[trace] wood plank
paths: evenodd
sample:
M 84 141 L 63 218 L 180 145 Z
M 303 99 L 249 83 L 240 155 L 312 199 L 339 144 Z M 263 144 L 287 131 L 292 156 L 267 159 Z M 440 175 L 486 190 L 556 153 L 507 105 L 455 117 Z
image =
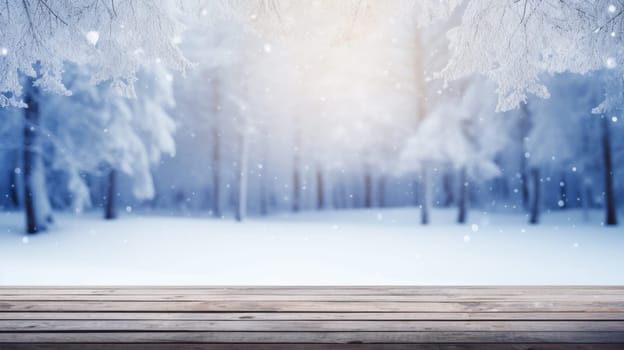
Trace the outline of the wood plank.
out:
M 432 321 L 441 320 L 472 321 L 480 320 L 484 321 L 501 320 L 537 321 L 558 320 L 583 321 L 589 320 L 606 321 L 624 321 L 624 313 L 613 312 L 609 313 L 575 312 L 521 312 L 509 313 L 505 312 L 471 313 L 425 312 L 408 313 L 402 312 L 385 313 L 381 312 L 353 312 L 349 313 L 331 312 L 326 313 L 304 312 L 270 312 L 266 313 L 248 312 L 167 312 L 163 313 L 151 312 L 0 312 L 0 320 L 203 320 L 207 321 L 234 320 L 367 320 L 397 320 L 401 321 L 418 320 Z
M 186 343 L 166 344 L 143 343 L 133 344 L 70 344 L 66 343 L 54 344 L 2 344 L 2 350 L 109 350 L 113 349 L 118 350 L 360 350 L 364 349 L 389 350 L 622 350 L 624 344 L 537 344 L 533 343 L 529 344 L 485 344 L 481 343 L 465 344 L 375 344 L 368 347 L 361 344 L 245 344 L 238 343 L 224 344 L 190 344 Z
M 227 295 L 374 295 L 479 295 L 487 294 L 492 295 L 600 295 L 624 295 L 624 287 L 610 286 L 594 286 L 590 287 L 584 286 L 577 287 L 543 286 L 528 287 L 524 286 L 480 287 L 402 287 L 398 286 L 392 287 L 304 287 L 167 287 L 158 286 L 150 287 L 143 286 L 129 287 L 41 287 L 0 287 L 0 295 L 55 294 L 69 295 L 74 294 L 137 294 L 141 295 L 160 294 L 204 294 Z
M 153 288 L 149 287 L 101 288 L 70 287 L 15 289 L 11 287 L 0 287 L 0 297 L 15 298 L 23 297 L 28 299 L 50 295 L 67 297 L 80 296 L 124 296 L 141 297 L 145 296 L 164 297 L 192 297 L 196 296 L 211 297 L 227 296 L 237 298 L 254 298 L 258 296 L 270 298 L 279 298 L 279 296 L 288 296 L 294 298 L 304 298 L 308 296 L 319 297 L 349 297 L 372 298 L 376 296 L 395 298 L 403 297 L 418 298 L 436 297 L 453 298 L 488 298 L 523 297 L 538 298 L 575 296 L 587 298 L 597 298 L 601 296 L 618 297 L 624 298 L 624 288 L 608 287 L 574 287 L 502 287 L 496 288 L 492 287 L 474 288 L 460 287 L 444 288 L 424 287 L 420 288 L 406 287 L 402 288 L 396 287 L 389 289 L 385 287 L 373 288 L 361 288 L 339 287 L 335 289 L 319 288 L 312 287 L 308 288 L 282 287 L 269 288 L 265 287 L 243 288 L 211 288 L 207 287 L 191 288 Z
M 624 332 L 624 321 L 618 321 L 438 321 L 309 321 L 292 320 L 282 321 L 250 320 L 224 321 L 177 320 L 28 320 L 23 321 L 0 321 L 0 332 L 61 332 L 86 331 L 111 332 L 150 331 L 167 332 L 184 331 L 189 332 L 200 331 L 223 332 L 318 332 L 432 332 L 447 331 L 470 332 L 482 331 L 555 332 Z
M 0 343 L 55 343 L 159 343 L 279 343 L 365 343 L 374 344 L 399 343 L 403 344 L 412 343 L 561 343 L 603 343 L 620 344 L 624 343 L 624 331 L 619 332 L 449 332 L 440 332 L 81 332 L 13 333 L 0 333 Z
M 599 301 L 579 303 L 571 301 L 535 302 L 452 302 L 353 302 L 349 301 L 339 302 L 255 301 L 233 301 L 223 300 L 217 301 L 194 302 L 190 301 L 173 301 L 163 302 L 141 301 L 128 302 L 124 301 L 111 302 L 91 301 L 4 301 L 0 302 L 0 312 L 19 311 L 120 311 L 128 311 L 132 312 L 145 311 L 171 312 L 180 311 L 206 311 L 240 312 L 244 311 L 257 312 L 525 312 L 538 310 L 544 312 L 624 312 L 624 301 Z
M 478 346 L 473 349 L 485 349 L 482 344 L 489 344 L 495 349 L 511 349 L 508 345 L 529 344 L 530 349 L 537 349 L 544 344 L 560 349 L 575 349 L 564 345 L 592 347 L 598 344 L 613 344 L 615 349 L 624 349 L 624 287 L 612 286 L 569 287 L 545 286 L 524 287 L 508 286 L 504 287 L 482 286 L 471 287 L 443 286 L 416 287 L 406 286 L 288 287 L 255 286 L 239 287 L 189 287 L 185 286 L 159 287 L 35 287 L 21 286 L 17 287 L 0 287 L 0 348 L 38 345 L 63 348 L 69 344 L 112 347 L 116 345 L 160 345 L 183 343 L 191 347 L 219 343 L 239 348 L 244 344 L 274 349 L 276 344 L 283 344 L 293 350 L 293 344 L 316 346 L 357 346 L 348 344 L 373 344 L 372 348 L 384 348 L 390 344 L 428 346 L 439 349 L 443 346 Z
M 129 294 L 125 295 L 115 294 L 31 294 L 22 295 L 12 294 L 0 294 L 0 301 L 126 301 L 144 301 L 148 299 L 153 302 L 162 301 L 261 301 L 324 301 L 337 302 L 341 301 L 362 302 L 366 301 L 377 302 L 454 302 L 487 302 L 506 301 L 529 302 L 563 301 L 588 302 L 600 301 L 607 299 L 611 302 L 619 302 L 624 303 L 624 295 L 616 296 L 592 294 L 588 295 L 492 295 L 479 296 L 475 295 L 411 295 L 407 294 L 403 295 L 289 295 L 285 294 L 275 295 L 235 295 L 213 294 Z

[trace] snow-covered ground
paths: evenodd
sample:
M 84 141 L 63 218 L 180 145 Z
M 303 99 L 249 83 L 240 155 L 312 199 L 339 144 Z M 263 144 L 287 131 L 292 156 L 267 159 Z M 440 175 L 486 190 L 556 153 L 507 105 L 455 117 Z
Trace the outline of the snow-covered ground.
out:
M 23 215 L 16 212 L 0 213 L 0 284 L 53 284 L 57 285 L 96 284 L 132 285 L 141 284 L 228 285 L 407 284 L 624 284 L 624 229 L 600 227 L 601 213 L 593 212 L 589 221 L 584 222 L 579 211 L 564 211 L 543 215 L 543 225 L 527 226 L 525 218 L 517 214 L 490 214 L 471 212 L 468 225 L 454 225 L 454 211 L 434 211 L 432 225 L 425 227 L 418 225 L 418 209 L 384 209 L 316 212 L 251 219 L 244 223 L 206 218 L 171 217 L 148 214 L 126 215 L 113 222 L 105 222 L 96 214 L 81 215 L 57 214 L 57 222 L 52 231 L 30 236 L 23 235 Z

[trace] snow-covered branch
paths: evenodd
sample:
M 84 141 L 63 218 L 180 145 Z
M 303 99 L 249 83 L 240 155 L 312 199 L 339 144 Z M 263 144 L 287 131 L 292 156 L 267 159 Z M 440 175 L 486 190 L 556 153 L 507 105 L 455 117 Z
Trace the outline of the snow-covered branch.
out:
M 134 95 L 133 85 L 138 70 L 146 63 L 157 61 L 172 69 L 183 70 L 190 65 L 172 41 L 183 29 L 177 17 L 177 3 L 172 0 L 149 1 L 145 0 L 114 0 L 110 1 L 74 0 L 45 1 L 41 0 L 22 0 L 18 1 L 6 1 L 0 14 L 0 106 L 14 105 L 23 106 L 20 98 L 22 91 L 21 74 L 35 78 L 34 84 L 47 91 L 65 94 L 71 94 L 62 83 L 63 65 L 68 62 L 92 67 L 93 74 L 90 81 L 94 84 L 111 79 L 120 92 L 128 96 Z
M 453 57 L 441 75 L 446 79 L 453 80 L 475 73 L 483 74 L 497 83 L 499 96 L 498 110 L 508 110 L 527 100 L 527 95 L 531 94 L 548 98 L 549 93 L 542 81 L 542 74 L 570 72 L 583 74 L 604 68 L 615 69 L 624 56 L 622 50 L 623 44 L 621 36 L 623 23 L 622 18 L 623 4 L 604 0 L 593 1 L 573 0 L 527 0 L 521 1 L 471 0 L 466 4 L 461 23 L 449 32 L 450 45 Z

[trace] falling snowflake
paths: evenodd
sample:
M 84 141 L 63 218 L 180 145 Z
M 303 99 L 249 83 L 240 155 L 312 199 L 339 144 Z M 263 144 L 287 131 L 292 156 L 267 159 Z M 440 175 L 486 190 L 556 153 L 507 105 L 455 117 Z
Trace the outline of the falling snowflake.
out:
M 99 32 L 97 31 L 90 31 L 85 34 L 87 40 L 91 45 L 95 46 L 99 40 Z

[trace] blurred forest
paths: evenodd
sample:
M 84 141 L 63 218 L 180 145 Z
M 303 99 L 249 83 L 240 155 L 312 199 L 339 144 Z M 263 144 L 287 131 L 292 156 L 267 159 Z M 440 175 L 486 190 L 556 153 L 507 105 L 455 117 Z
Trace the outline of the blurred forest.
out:
M 475 39 L 472 47 L 483 52 L 484 62 L 476 62 L 455 43 L 452 28 L 465 28 L 479 1 L 469 1 L 445 11 L 418 9 L 419 17 L 399 6 L 386 6 L 375 16 L 333 9 L 331 5 L 283 7 L 278 11 L 252 12 L 246 7 L 228 15 L 214 3 L 185 9 L 185 31 L 172 32 L 171 42 L 187 61 L 184 71 L 171 70 L 164 57 L 145 48 L 132 53 L 144 57 L 136 76 L 131 93 L 118 80 L 101 77 L 101 67 L 77 60 L 60 60 L 60 82 L 69 93 L 59 93 L 39 83 L 47 69 L 45 61 L 33 66 L 34 74 L 20 73 L 21 97 L 27 107 L 8 102 L 0 111 L 0 207 L 7 211 L 24 210 L 28 232 L 42 231 L 53 223 L 53 211 L 100 211 L 106 220 L 138 211 L 167 215 L 206 216 L 244 221 L 246 217 L 269 215 L 280 212 L 355 208 L 420 207 L 420 223 L 429 224 L 431 208 L 456 207 L 456 222 L 465 223 L 471 211 L 515 213 L 535 225 L 549 212 L 577 209 L 580 216 L 592 210 L 604 211 L 602 225 L 616 225 L 624 197 L 624 122 L 619 104 L 623 81 L 616 55 L 599 58 L 601 67 L 590 67 L 582 62 L 574 69 L 549 68 L 535 74 L 540 82 L 519 75 L 521 95 L 504 84 L 502 63 L 484 64 L 491 50 L 478 46 L 494 38 Z M 100 30 L 84 31 L 85 45 L 97 48 L 111 43 Z M 460 75 L 452 64 L 461 58 L 489 70 Z M 498 41 L 493 44 L 513 57 L 514 48 Z M 566 43 L 553 38 L 545 43 L 555 51 Z M 519 70 L 533 74 L 532 55 Z M 523 21 L 526 16 L 510 1 L 504 1 Z M 607 7 L 598 9 L 609 18 L 620 12 Z M 545 66 L 546 50 L 541 50 L 539 66 Z M 280 16 L 279 25 L 273 25 L 271 14 Z M 11 56 L 13 47 L 5 48 L 2 56 Z M 614 29 L 605 36 L 620 37 Z M 4 91 L 6 99 L 19 95 Z M 106 64 L 121 66 L 120 60 Z

